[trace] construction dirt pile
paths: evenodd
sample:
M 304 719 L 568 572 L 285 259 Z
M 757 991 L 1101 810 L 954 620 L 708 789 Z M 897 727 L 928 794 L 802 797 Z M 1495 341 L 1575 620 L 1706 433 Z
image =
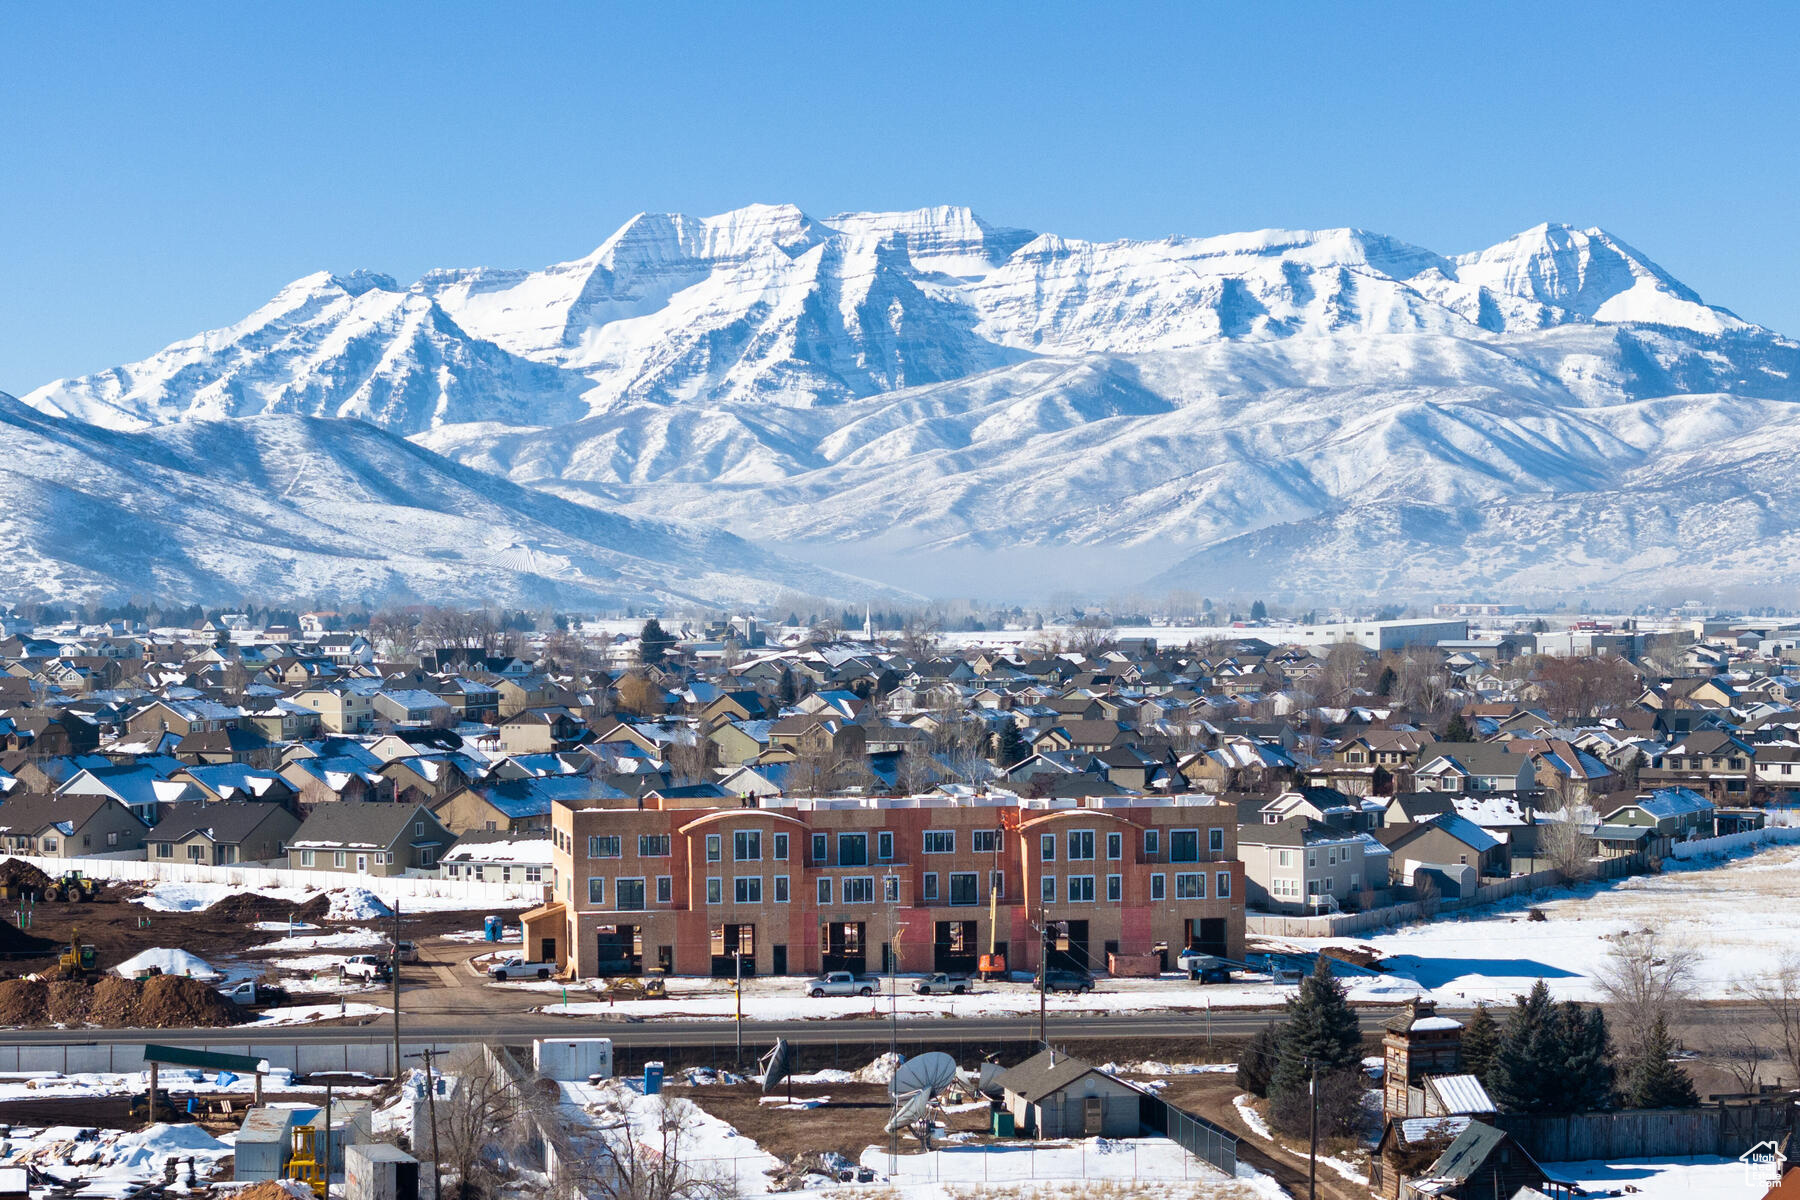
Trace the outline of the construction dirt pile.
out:
M 12 888 L 12 895 L 17 896 L 20 889 L 28 889 L 34 892 L 40 891 L 51 882 L 47 874 L 33 865 L 15 858 L 0 859 L 0 886 Z
M 0 954 L 8 957 L 41 954 L 52 948 L 56 943 L 50 940 L 23 931 L 10 921 L 0 919 Z
M 40 982 L 27 979 L 0 980 L 0 1024 L 17 1027 L 44 1024 L 47 1019 L 47 987 Z
M 303 1200 L 312 1200 L 313 1194 L 308 1186 L 291 1181 L 264 1181 L 230 1194 L 233 1200 Z
M 51 1024 L 71 1026 L 85 1024 L 88 1020 L 93 998 L 93 989 L 83 982 L 72 980 L 61 980 L 46 984 L 46 1017 Z
M 226 999 L 206 983 L 178 976 L 153 976 L 143 982 L 107 974 L 94 983 L 76 979 L 61 979 L 47 983 L 38 979 L 13 979 L 0 981 L 0 1027 L 27 1027 L 48 1024 L 77 1026 L 87 1024 L 108 1028 L 228 1027 L 247 1020 L 245 1009 Z
M 284 922 L 291 919 L 297 922 L 315 923 L 324 917 L 329 907 L 330 897 L 322 893 L 298 904 L 252 892 L 232 894 L 207 907 L 207 916 L 250 924 L 261 922 Z

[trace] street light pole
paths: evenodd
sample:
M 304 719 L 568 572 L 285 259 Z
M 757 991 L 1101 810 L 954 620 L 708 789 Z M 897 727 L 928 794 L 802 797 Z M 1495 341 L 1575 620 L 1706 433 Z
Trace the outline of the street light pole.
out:
M 1309 1060 L 1309 1151 L 1308 1196 L 1309 1200 L 1317 1200 L 1316 1191 L 1316 1175 L 1318 1155 L 1317 1086 L 1317 1060 Z
M 735 1020 L 736 1032 L 736 1054 L 735 1067 L 737 1071 L 742 1071 L 743 1045 L 742 977 L 742 949 L 733 949 L 734 965 Z

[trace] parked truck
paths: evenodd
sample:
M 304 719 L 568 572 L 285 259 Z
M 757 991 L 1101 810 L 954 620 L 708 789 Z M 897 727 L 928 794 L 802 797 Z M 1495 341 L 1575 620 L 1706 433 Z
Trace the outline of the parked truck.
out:
M 873 981 L 861 978 L 849 971 L 831 971 L 808 981 L 806 987 L 807 995 L 816 998 L 830 996 L 872 996 L 874 989 Z
M 558 969 L 555 963 L 530 961 L 519 955 L 513 955 L 489 967 L 487 974 L 496 982 L 504 982 L 510 978 L 517 979 L 535 978 L 541 980 L 548 980 Z

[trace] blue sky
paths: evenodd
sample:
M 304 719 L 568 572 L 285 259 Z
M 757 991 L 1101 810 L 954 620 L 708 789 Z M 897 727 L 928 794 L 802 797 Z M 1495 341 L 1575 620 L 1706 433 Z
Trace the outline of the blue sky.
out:
M 1793 231 L 1800 166 L 1795 11 L 1776 6 L 1366 5 L 1107 6 L 849 5 L 308 5 L 0 6 L 0 390 L 13 391 L 142 357 L 172 340 L 239 318 L 295 276 L 367 265 L 408 279 L 433 266 L 543 264 L 584 254 L 636 210 L 717 211 L 751 202 L 790 201 L 813 213 L 964 202 L 996 222 L 1090 238 L 1201 234 L 1270 226 L 1365 226 L 1448 253 L 1481 247 L 1546 219 L 1607 226 L 1717 303 L 1790 334 L 1800 334 L 1800 242 Z

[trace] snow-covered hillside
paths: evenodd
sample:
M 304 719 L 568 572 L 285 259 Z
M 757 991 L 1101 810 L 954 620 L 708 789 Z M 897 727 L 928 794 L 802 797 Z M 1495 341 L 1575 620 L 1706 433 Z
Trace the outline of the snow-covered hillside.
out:
M 303 278 L 242 323 L 180 343 L 144 362 L 34 390 L 25 403 L 116 428 L 143 429 L 186 417 L 284 412 L 362 418 L 466 464 L 602 508 L 720 522 L 744 537 L 795 546 L 829 564 L 875 545 L 903 556 L 910 586 L 929 592 L 933 553 L 1023 546 L 1121 548 L 1124 577 L 1186 587 L 1412 595 L 1617 584 L 1640 590 L 1680 560 L 1688 588 L 1800 583 L 1800 565 L 1773 551 L 1800 493 L 1800 450 L 1787 445 L 1800 399 L 1800 345 L 1706 303 L 1640 252 L 1604 231 L 1546 224 L 1474 253 L 1446 256 L 1363 230 L 1285 231 L 1100 243 L 995 226 L 958 207 L 813 218 L 791 206 L 755 206 L 711 218 L 640 214 L 585 257 L 540 270 L 436 270 L 408 288 L 370 273 Z
M 45 415 L 0 394 L 0 511 L 0 594 L 12 600 L 139 597 L 228 602 L 244 598 L 501 603 L 561 602 L 606 606 L 729 601 L 770 604 L 795 593 L 860 598 L 878 591 L 865 583 L 773 556 L 719 530 L 604 513 L 455 464 L 361 422 L 271 415 L 252 420 L 194 420 L 147 432 L 108 431 Z

